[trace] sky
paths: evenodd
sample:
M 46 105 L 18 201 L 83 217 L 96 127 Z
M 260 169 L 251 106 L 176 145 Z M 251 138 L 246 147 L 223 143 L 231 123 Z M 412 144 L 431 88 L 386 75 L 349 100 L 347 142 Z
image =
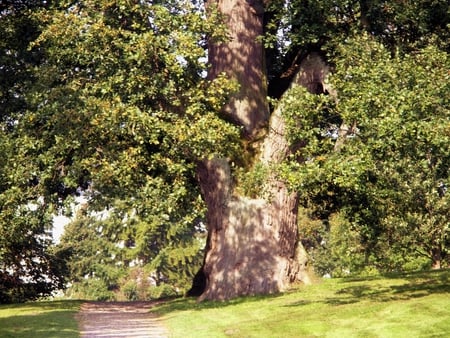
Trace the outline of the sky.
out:
M 53 218 L 53 226 L 52 233 L 53 239 L 56 244 L 58 244 L 61 237 L 64 231 L 64 227 L 74 219 L 61 215 L 54 215 Z M 87 203 L 87 199 L 82 195 L 84 194 L 81 194 L 75 198 L 75 202 L 72 206 L 72 215 L 76 215 L 78 208 L 82 205 L 86 203 Z
M 53 235 L 53 239 L 56 244 L 58 244 L 62 234 L 63 234 L 65 225 L 72 221 L 71 220 L 71 219 L 67 217 L 63 216 L 54 216 L 53 219 L 53 232 L 52 230 Z

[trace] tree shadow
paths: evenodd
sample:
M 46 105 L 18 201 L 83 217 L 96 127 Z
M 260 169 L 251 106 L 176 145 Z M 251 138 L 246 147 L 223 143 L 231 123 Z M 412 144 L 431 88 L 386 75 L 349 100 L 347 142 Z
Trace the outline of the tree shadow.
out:
M 274 294 L 262 295 L 258 295 L 244 296 L 228 300 L 221 301 L 205 300 L 199 302 L 197 297 L 183 297 L 159 304 L 152 309 L 151 311 L 156 313 L 162 315 L 168 314 L 172 312 L 183 311 L 200 311 L 204 310 L 217 309 L 235 306 L 240 304 L 247 303 L 257 302 L 270 299 L 274 299 L 283 296 L 283 293 L 272 293 Z
M 337 284 L 348 284 L 334 292 L 334 296 L 326 297 L 322 300 L 312 301 L 302 300 L 292 303 L 286 306 L 298 306 L 307 305 L 313 303 L 321 303 L 338 306 L 356 303 L 368 300 L 374 302 L 383 302 L 414 299 L 424 297 L 435 294 L 450 294 L 450 270 L 435 271 L 419 272 L 404 274 L 392 274 L 385 276 L 371 277 L 344 278 Z M 404 282 L 398 285 L 399 280 Z
M 352 277 L 340 279 L 337 284 L 340 288 L 331 295 L 318 299 L 301 299 L 282 306 L 287 307 L 297 307 L 320 303 L 335 306 L 348 305 L 365 301 L 380 302 L 415 299 L 435 294 L 450 294 L 450 270 L 443 270 L 439 271 L 431 271 L 403 274 L 390 274 L 386 276 L 366 277 Z M 284 296 L 290 292 L 285 293 L 276 293 L 268 295 L 262 295 L 246 296 L 224 301 L 206 301 L 199 302 L 193 297 L 186 297 L 173 300 L 159 304 L 151 310 L 160 315 L 165 315 L 172 312 L 185 311 L 198 311 L 223 308 L 238 305 L 244 303 L 258 302 L 264 300 L 273 299 Z M 400 281 L 404 283 L 399 284 Z M 296 290 L 294 292 L 300 292 Z
M 404 274 L 391 274 L 384 276 L 394 281 L 400 280 L 404 280 L 403 284 L 381 285 L 382 281 L 379 277 L 363 279 L 345 279 L 342 281 L 346 283 L 356 282 L 360 283 L 365 281 L 369 284 L 349 286 L 338 291 L 337 294 L 347 297 L 346 301 L 351 300 L 356 302 L 368 299 L 374 301 L 382 302 L 400 300 L 405 300 L 424 297 L 434 294 L 443 294 L 450 293 L 450 271 L 430 272 L 419 272 Z M 337 303 L 335 298 L 328 301 L 330 304 Z M 379 283 L 376 282 L 379 278 Z

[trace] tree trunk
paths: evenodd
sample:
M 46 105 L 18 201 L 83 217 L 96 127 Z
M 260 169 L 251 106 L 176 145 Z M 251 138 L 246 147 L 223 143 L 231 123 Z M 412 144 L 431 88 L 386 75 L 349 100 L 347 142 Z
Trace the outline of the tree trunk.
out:
M 291 192 L 272 170 L 261 190 L 259 198 L 250 198 L 235 194 L 229 163 L 226 159 L 215 158 L 202 161 L 198 166 L 198 178 L 202 193 L 208 208 L 207 215 L 208 237 L 203 268 L 196 278 L 191 294 L 201 294 L 199 299 L 222 300 L 244 295 L 276 293 L 285 290 L 293 283 L 298 281 L 309 283 L 307 254 L 299 239 L 297 222 L 298 198 L 296 192 Z M 250 139 L 257 135 L 260 127 L 267 123 L 267 112 L 265 71 L 263 61 L 263 47 L 256 40 L 257 36 L 262 33 L 262 11 L 255 10 L 263 7 L 256 2 L 241 0 L 220 1 L 217 2 L 220 10 L 227 16 L 232 40 L 225 44 L 210 44 L 211 77 L 223 71 L 236 78 L 241 83 L 241 92 L 233 98 L 226 108 L 226 113 L 247 132 L 242 136 Z M 269 122 L 269 127 L 264 139 L 259 146 L 259 154 L 253 161 L 272 169 L 291 154 L 291 147 L 285 137 L 285 124 L 282 114 L 282 108 L 280 107 L 273 112 Z M 323 86 L 324 68 L 320 68 L 320 75 L 316 74 L 317 69 L 310 70 L 300 67 L 297 83 L 308 88 L 312 82 L 320 81 Z
M 438 243 L 431 251 L 432 265 L 432 269 L 435 270 L 441 269 L 442 251 L 442 250 L 439 244 Z
M 306 252 L 298 239 L 297 213 L 298 207 L 297 193 L 289 192 L 285 185 L 274 176 L 270 177 L 266 185 L 262 190 L 267 193 L 267 198 L 254 199 L 233 195 L 231 189 L 231 176 L 227 160 L 217 158 L 212 160 L 204 161 L 199 167 L 199 175 L 203 194 L 207 203 L 208 245 L 203 270 L 206 284 L 200 299 L 223 300 L 243 295 L 266 294 L 286 290 L 292 282 L 299 281 L 309 283 Z
M 259 129 L 265 125 L 269 116 L 269 110 L 266 98 L 267 94 L 266 76 L 264 60 L 264 50 L 262 44 L 258 39 L 263 33 L 263 23 L 264 7 L 261 0 L 207 0 L 207 6 L 216 5 L 225 18 L 225 22 L 228 28 L 228 42 L 218 43 L 209 40 L 208 47 L 208 57 L 211 67 L 208 74 L 209 78 L 215 78 L 221 73 L 225 73 L 231 78 L 237 81 L 240 86 L 239 92 L 233 96 L 229 103 L 224 109 L 224 113 L 234 122 L 243 127 L 245 137 L 254 137 Z

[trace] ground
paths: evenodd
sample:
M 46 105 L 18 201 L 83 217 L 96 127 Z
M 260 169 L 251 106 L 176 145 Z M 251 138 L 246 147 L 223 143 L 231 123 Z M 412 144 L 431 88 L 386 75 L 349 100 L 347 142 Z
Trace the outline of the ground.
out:
M 153 314 L 149 312 L 150 308 L 156 303 L 148 302 L 86 302 L 81 306 L 81 310 L 77 315 L 77 319 L 79 323 L 80 333 L 80 338 L 112 337 L 117 338 L 121 337 L 134 338 L 162 338 L 168 336 L 167 332 L 160 320 Z

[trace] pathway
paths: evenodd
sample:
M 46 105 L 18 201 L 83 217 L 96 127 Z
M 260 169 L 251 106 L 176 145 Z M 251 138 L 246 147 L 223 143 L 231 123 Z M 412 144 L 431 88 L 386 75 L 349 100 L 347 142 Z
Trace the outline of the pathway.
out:
M 82 304 L 80 311 L 77 315 L 77 319 L 79 323 L 81 338 L 103 338 L 107 337 L 112 338 L 164 338 L 168 336 L 166 330 L 157 316 L 149 312 L 154 303 L 148 302 L 89 302 Z

